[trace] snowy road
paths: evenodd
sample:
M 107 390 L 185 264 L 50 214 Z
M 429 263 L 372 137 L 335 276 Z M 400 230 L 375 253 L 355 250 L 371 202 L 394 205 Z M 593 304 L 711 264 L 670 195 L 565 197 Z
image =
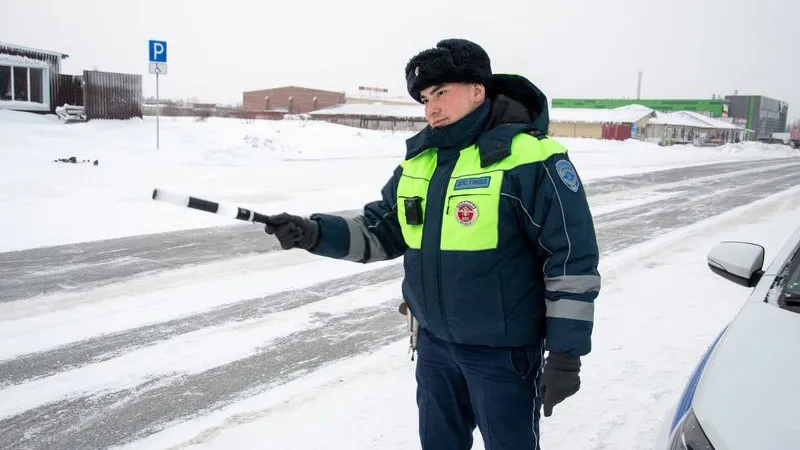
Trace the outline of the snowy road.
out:
M 262 229 L 250 225 L 233 226 L 145 235 L 4 253 L 0 253 L 0 303 L 33 297 L 38 295 L 63 291 L 85 290 L 152 272 L 267 252 L 280 249 L 275 239 L 265 239 Z M 699 187 L 706 183 L 724 183 L 708 186 L 712 191 L 747 184 L 748 180 L 769 182 L 779 175 L 771 173 L 775 168 L 789 166 L 784 173 L 791 175 L 793 165 L 782 159 L 772 160 L 713 164 L 602 179 L 590 183 L 587 189 L 593 201 L 593 206 L 613 204 L 626 199 L 638 192 L 646 202 L 652 199 L 653 195 L 679 195 L 685 191 L 688 195 L 692 186 Z M 694 199 L 674 198 L 673 202 L 680 203 Z M 760 190 L 754 190 L 754 196 L 767 195 Z M 720 204 L 720 208 L 729 208 L 729 204 Z M 649 234 L 637 233 L 648 239 Z M 739 175 L 746 178 L 742 181 L 738 180 Z M 700 218 L 709 216 L 702 213 Z
M 347 356 L 371 350 L 403 338 L 403 318 L 396 313 L 401 271 L 397 261 L 368 266 L 322 262 L 301 252 L 275 252 L 278 246 L 257 227 L 235 227 L 177 232 L 0 254 L 0 449 L 93 449 L 119 445 L 147 436 L 169 425 L 267 390 Z M 800 184 L 800 163 L 783 159 L 708 165 L 598 180 L 588 185 L 603 254 L 610 254 Z M 285 281 L 293 277 L 302 283 Z

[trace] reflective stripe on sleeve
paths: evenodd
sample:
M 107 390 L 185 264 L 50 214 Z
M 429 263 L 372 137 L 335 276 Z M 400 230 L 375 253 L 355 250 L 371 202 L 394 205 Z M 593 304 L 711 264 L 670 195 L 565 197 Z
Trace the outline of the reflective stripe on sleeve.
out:
M 546 290 L 552 292 L 560 292 L 572 294 L 581 294 L 589 292 L 599 292 L 601 285 L 601 277 L 596 275 L 566 275 L 568 276 L 550 277 L 545 277 Z
M 546 300 L 546 316 L 549 318 L 559 318 L 577 320 L 588 322 L 593 322 L 594 310 L 594 302 L 588 302 L 565 299 L 555 300 L 557 301 Z

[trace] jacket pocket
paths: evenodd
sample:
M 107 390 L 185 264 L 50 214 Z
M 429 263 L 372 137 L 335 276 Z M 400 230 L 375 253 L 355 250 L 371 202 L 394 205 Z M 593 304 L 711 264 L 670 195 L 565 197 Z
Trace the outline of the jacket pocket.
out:
M 541 367 L 541 350 L 537 347 L 529 346 L 527 347 L 515 347 L 510 350 L 510 360 L 511 366 L 515 373 L 521 378 L 526 381 L 533 379 L 538 373 Z
M 469 193 L 452 195 L 448 197 L 442 224 L 441 250 L 466 251 L 487 250 L 496 249 L 498 242 L 499 203 L 499 197 L 492 194 Z

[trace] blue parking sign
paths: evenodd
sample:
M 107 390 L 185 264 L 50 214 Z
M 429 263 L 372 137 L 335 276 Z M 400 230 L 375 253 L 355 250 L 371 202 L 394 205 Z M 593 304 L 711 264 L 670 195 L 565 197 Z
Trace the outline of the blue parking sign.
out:
M 163 41 L 149 40 L 149 62 L 167 63 L 167 42 Z

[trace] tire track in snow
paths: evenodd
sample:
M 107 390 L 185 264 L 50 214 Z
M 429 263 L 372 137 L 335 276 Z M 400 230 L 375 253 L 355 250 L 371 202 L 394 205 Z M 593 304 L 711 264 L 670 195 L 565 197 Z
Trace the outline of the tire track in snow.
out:
M 0 303 L 24 299 L 64 291 L 83 291 L 155 272 L 279 250 L 280 246 L 275 239 L 268 237 L 259 225 L 236 223 L 228 226 L 203 228 L 150 234 L 0 253 Z M 349 214 L 345 211 L 332 213 Z M 187 211 L 192 214 L 200 213 Z
M 683 194 L 660 200 L 652 204 L 623 209 L 599 216 L 594 220 L 600 248 L 603 253 L 615 252 L 657 237 L 660 233 L 684 227 L 744 205 L 795 186 L 800 185 L 800 164 L 790 166 L 781 168 L 770 172 L 771 177 L 765 178 L 763 173 L 752 173 L 734 178 L 723 178 L 712 181 L 698 189 L 684 188 L 671 188 Z
M 124 280 L 134 276 L 196 264 L 276 250 L 279 246 L 274 239 L 265 239 L 263 230 L 246 225 L 169 232 L 74 244 L 0 253 L 0 302 L 7 302 L 62 291 L 89 290 L 94 287 Z
M 176 336 L 209 327 L 252 319 L 295 308 L 317 301 L 402 277 L 402 266 L 398 264 L 345 277 L 321 282 L 305 288 L 289 290 L 257 298 L 240 301 L 234 304 L 191 316 L 116 333 L 102 335 L 73 344 L 0 362 L 0 389 L 25 381 L 29 381 L 90 364 L 98 363 L 121 355 L 132 350 Z
M 586 181 L 588 194 L 593 195 L 630 190 L 645 187 L 653 187 L 660 185 L 686 181 L 695 182 L 699 179 L 709 177 L 730 175 L 736 172 L 755 169 L 768 169 L 774 166 L 794 162 L 792 158 L 783 158 L 779 159 L 770 159 L 741 162 L 729 162 L 645 172 L 643 173 L 604 178 L 592 181 Z

